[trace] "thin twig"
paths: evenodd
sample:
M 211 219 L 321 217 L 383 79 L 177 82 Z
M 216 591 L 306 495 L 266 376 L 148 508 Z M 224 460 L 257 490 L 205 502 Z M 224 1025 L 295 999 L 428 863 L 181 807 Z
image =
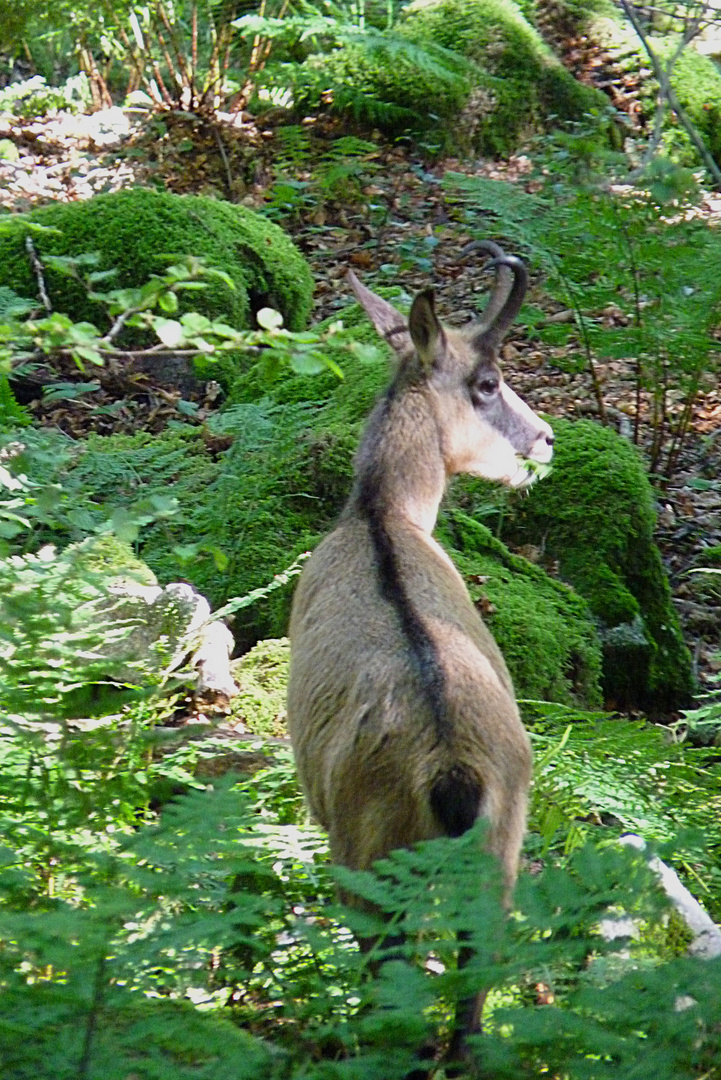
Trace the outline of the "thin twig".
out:
M 642 323 L 639 282 L 639 271 L 627 226 L 625 222 L 621 222 L 621 232 L 625 239 L 628 252 L 634 293 L 634 316 L 637 329 L 641 329 Z M 641 391 L 641 384 L 643 372 L 643 365 L 639 349 L 639 354 L 636 358 L 635 416 L 634 420 L 633 443 L 638 446 L 639 438 Z
M 170 45 L 175 56 L 181 76 L 182 85 L 192 94 L 192 80 L 188 71 L 185 58 L 183 51 L 176 38 L 175 28 L 171 24 L 164 7 L 163 3 L 157 3 L 156 9 L 159 13 L 161 19 L 168 33 Z M 194 102 L 192 96 L 188 106 L 192 109 Z
M 178 349 L 155 347 L 143 349 L 114 349 L 98 348 L 99 352 L 104 359 L 113 360 L 144 358 L 191 357 L 202 356 L 214 358 L 223 354 L 226 350 L 217 348 L 212 354 L 198 348 Z M 234 348 L 242 348 L 245 353 L 260 354 L 264 349 L 259 345 L 245 344 L 247 345 L 234 345 Z M 72 357 L 72 348 L 58 348 L 52 350 L 53 355 Z M 38 349 L 32 355 L 26 354 L 25 359 L 45 359 L 49 354 Z
M 672 441 L 667 455 L 664 476 L 669 480 L 675 470 L 676 466 L 690 428 L 693 417 L 693 411 L 699 389 L 699 381 L 697 376 L 692 382 L 687 395 L 681 417 L 674 431 Z
M 179 74 L 174 67 L 171 57 L 162 34 L 160 28 L 156 27 L 156 36 L 165 59 L 169 77 L 177 89 L 175 96 L 175 102 L 179 104 L 182 102 L 182 94 L 183 80 L 182 73 Z
M 586 358 L 600 419 L 603 424 L 607 424 L 607 415 L 599 378 L 593 358 L 591 346 L 583 313 L 576 299 L 570 282 L 562 270 L 558 261 L 554 259 L 555 269 L 565 289 L 570 301 L 571 306 L 574 312 L 576 324 L 580 330 L 582 336 Z
M 107 334 L 100 340 L 100 344 L 111 344 L 121 331 L 127 320 L 131 315 L 136 314 L 139 309 L 130 308 L 124 311 L 116 318 Z
M 28 234 L 25 238 L 25 245 L 26 251 L 37 281 L 39 295 L 45 309 L 48 314 L 52 314 L 53 310 L 52 305 L 46 287 L 44 277 L 44 267 L 38 256 L 33 243 L 32 237 Z
M 196 94 L 197 90 L 196 83 L 196 79 L 198 68 L 198 16 L 197 3 L 193 3 L 192 7 L 191 24 L 191 100 L 196 103 Z
M 139 84 L 144 86 L 150 97 L 157 101 L 157 96 L 152 81 L 145 74 L 144 65 L 141 61 L 139 52 L 131 43 L 126 32 L 124 27 L 116 24 L 119 35 L 130 61 L 134 68 Z
M 90 1073 L 90 1066 L 94 1040 L 103 1003 L 105 986 L 107 957 L 106 952 L 107 944 L 104 939 L 102 953 L 98 956 L 93 987 L 93 993 L 91 1007 L 87 1020 L 83 1042 L 82 1054 L 78 1066 L 78 1080 L 86 1080 Z
M 233 176 L 225 148 L 219 132 L 216 125 L 214 123 L 212 128 L 215 139 L 216 140 L 225 171 L 225 180 L 226 196 L 229 201 L 232 201 L 233 189 Z
M 259 32 L 254 37 L 248 68 L 250 74 L 254 74 L 260 58 L 262 38 Z M 266 11 L 266 0 L 261 0 L 257 15 L 264 19 Z

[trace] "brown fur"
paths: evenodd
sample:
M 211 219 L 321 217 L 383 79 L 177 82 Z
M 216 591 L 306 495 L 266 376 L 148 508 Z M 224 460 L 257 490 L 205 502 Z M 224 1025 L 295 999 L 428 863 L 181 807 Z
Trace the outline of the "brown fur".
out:
M 353 868 L 367 868 L 391 850 L 443 834 L 444 828 L 431 807 L 431 791 L 439 778 L 463 776 L 479 796 L 478 810 L 489 822 L 489 846 L 502 862 L 508 891 L 515 880 L 531 773 L 530 743 L 520 720 L 507 667 L 496 644 L 470 600 L 462 578 L 431 534 L 448 476 L 464 471 L 520 485 L 526 477 L 516 455 L 550 459 L 551 429 L 500 382 L 497 396 L 486 406 L 483 387 L 499 377 L 497 350 L 509 304 L 521 306 L 517 294 L 495 307 L 491 326 L 458 331 L 443 328 L 436 319 L 430 294 L 421 294 L 414 303 L 409 321 L 351 277 L 353 287 L 379 332 L 390 340 L 401 359 L 393 387 L 373 413 L 357 456 L 355 487 L 338 527 L 319 545 L 300 578 L 292 607 L 288 719 L 300 780 L 313 815 L 328 832 L 333 860 Z M 504 257 L 498 280 L 508 295 L 508 267 L 519 280 L 518 261 Z M 468 383 L 478 376 L 481 398 L 474 404 Z M 429 685 L 440 685 L 441 705 L 432 706 Z

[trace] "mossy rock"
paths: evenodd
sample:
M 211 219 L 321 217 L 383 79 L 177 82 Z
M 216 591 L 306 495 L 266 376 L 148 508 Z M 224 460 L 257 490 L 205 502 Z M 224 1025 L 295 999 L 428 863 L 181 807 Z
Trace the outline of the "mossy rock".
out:
M 399 53 L 390 64 L 385 56 L 376 60 L 352 45 L 321 59 L 323 74 L 341 87 L 346 86 L 358 98 L 378 101 L 391 107 L 386 115 L 373 116 L 376 123 L 392 130 L 415 125 L 428 132 L 429 113 L 436 119 L 435 133 L 452 146 L 501 156 L 512 152 L 525 137 L 545 128 L 548 116 L 563 120 L 579 119 L 585 112 L 604 110 L 609 103 L 603 94 L 578 82 L 561 64 L 513 0 L 423 0 L 410 6 L 395 30 L 415 46 L 441 46 L 462 56 L 474 66 L 459 71 L 453 82 Z
M 232 436 L 232 447 L 218 456 L 200 429 L 184 425 L 158 434 L 92 436 L 63 472 L 62 484 L 89 532 L 118 509 L 127 511 L 131 520 L 160 506 L 160 514 L 141 530 L 138 552 L 161 582 L 188 581 L 215 606 L 267 583 L 300 553 L 313 547 L 331 527 L 349 491 L 356 434 L 313 428 L 314 409 L 310 406 L 280 407 L 268 403 L 239 405 L 208 421 L 216 432 Z M 264 637 L 279 636 L 286 630 L 291 590 L 282 588 L 262 602 L 236 613 L 233 631 L 242 648 Z
M 230 666 L 239 691 L 238 695 L 233 699 L 231 707 L 232 716 L 243 720 L 252 733 L 273 736 L 287 736 L 286 709 L 286 695 L 290 654 L 289 641 L 285 638 L 263 640 Z
M 553 420 L 556 437 L 553 470 L 519 506 L 506 536 L 517 542 L 542 545 L 547 555 L 558 561 L 560 575 L 584 597 L 600 624 L 605 645 L 603 688 L 608 704 L 620 707 L 641 707 L 655 714 L 687 705 L 693 686 L 690 654 L 684 643 L 671 598 L 669 585 L 653 535 L 656 517 L 654 494 L 636 448 L 615 432 L 590 421 Z
M 543 569 L 512 553 L 485 526 L 460 510 L 450 509 L 441 514 L 437 534 L 464 578 L 471 596 L 501 649 L 512 676 L 517 697 L 594 708 L 601 704 L 601 645 L 593 618 L 585 601 L 568 586 L 550 577 Z
M 131 188 L 110 194 L 100 194 L 85 202 L 55 203 L 5 220 L 0 236 L 0 283 L 29 298 L 37 295 L 37 283 L 24 247 L 28 221 L 59 232 L 32 232 L 33 242 L 41 260 L 46 255 L 73 256 L 97 252 L 100 256 L 99 270 L 117 269 L 111 287 L 137 287 L 168 266 L 168 256 L 193 255 L 226 272 L 234 283 L 234 289 L 215 279 L 208 288 L 183 294 L 183 304 L 210 317 L 221 317 L 237 328 L 251 327 L 254 312 L 266 305 L 281 311 L 287 328 L 303 329 L 311 308 L 313 284 L 308 265 L 282 229 L 249 209 L 207 197 L 181 196 L 146 188 Z M 75 280 L 46 265 L 45 278 L 54 309 L 70 316 L 76 321 L 88 320 L 102 327 L 104 316 L 101 306 L 88 299 L 85 289 Z
M 80 545 L 75 545 L 81 553 L 78 563 L 81 570 L 91 575 L 98 575 L 108 584 L 128 580 L 146 586 L 157 586 L 157 578 L 150 569 L 135 553 L 130 543 L 117 537 L 114 533 L 108 532 L 90 538 Z
M 358 424 L 369 414 L 377 398 L 387 385 L 394 360 L 392 350 L 378 335 L 360 305 L 354 303 L 343 309 L 335 316 L 316 325 L 321 332 L 332 323 L 340 321 L 345 329 L 353 331 L 353 340 L 362 346 L 373 346 L 374 354 L 370 359 L 361 359 L 347 348 L 334 342 L 331 336 L 324 347 L 328 356 L 342 372 L 342 379 L 329 369 L 315 375 L 296 374 L 285 368 L 277 368 L 269 373 L 260 362 L 243 371 L 236 373 L 227 388 L 228 403 L 257 403 L 269 397 L 279 405 L 293 405 L 310 402 L 327 403 L 329 407 L 323 419 L 324 424 L 334 422 Z M 399 289 L 381 289 L 377 292 L 405 312 L 410 304 L 399 303 Z
M 596 629 L 585 602 L 567 586 L 551 579 L 544 571 L 512 553 L 483 526 L 459 511 L 450 511 L 440 519 L 438 535 L 464 577 L 473 598 L 506 657 L 518 697 L 536 700 L 547 700 L 593 708 L 600 704 L 601 648 Z M 285 694 L 289 648 L 287 637 L 261 642 L 233 665 L 233 673 L 241 693 L 233 703 L 233 714 L 242 716 L 254 733 L 280 735 L 285 734 Z

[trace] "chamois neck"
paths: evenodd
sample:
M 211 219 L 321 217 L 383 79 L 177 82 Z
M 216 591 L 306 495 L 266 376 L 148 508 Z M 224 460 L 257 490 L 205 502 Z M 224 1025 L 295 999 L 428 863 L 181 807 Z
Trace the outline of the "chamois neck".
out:
M 372 413 L 357 453 L 355 481 L 347 512 L 386 521 L 399 520 L 408 522 L 429 535 L 433 530 L 446 483 L 446 472 L 443 460 L 437 423 L 427 388 L 412 388 L 395 395 L 392 388 Z

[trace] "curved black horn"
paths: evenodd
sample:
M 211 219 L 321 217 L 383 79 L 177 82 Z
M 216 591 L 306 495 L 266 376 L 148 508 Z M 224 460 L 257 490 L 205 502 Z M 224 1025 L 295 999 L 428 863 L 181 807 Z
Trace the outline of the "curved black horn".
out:
M 493 321 L 488 324 L 484 316 L 482 327 L 474 336 L 474 344 L 478 347 L 482 345 L 494 349 L 498 348 L 520 309 L 528 286 L 528 273 L 524 264 L 518 257 L 505 255 L 495 258 L 489 265 L 499 266 L 499 278 L 502 267 L 508 268 L 513 276 L 512 285 L 501 306 L 494 315 Z M 489 302 L 488 308 L 494 301 L 495 293 Z
M 464 263 L 468 256 L 477 251 L 490 254 L 496 266 L 498 267 L 494 286 L 487 304 L 474 329 L 474 334 L 482 333 L 490 327 L 508 299 L 514 280 L 512 271 L 501 261 L 506 259 L 505 253 L 499 245 L 489 240 L 473 240 L 462 249 L 460 261 Z

